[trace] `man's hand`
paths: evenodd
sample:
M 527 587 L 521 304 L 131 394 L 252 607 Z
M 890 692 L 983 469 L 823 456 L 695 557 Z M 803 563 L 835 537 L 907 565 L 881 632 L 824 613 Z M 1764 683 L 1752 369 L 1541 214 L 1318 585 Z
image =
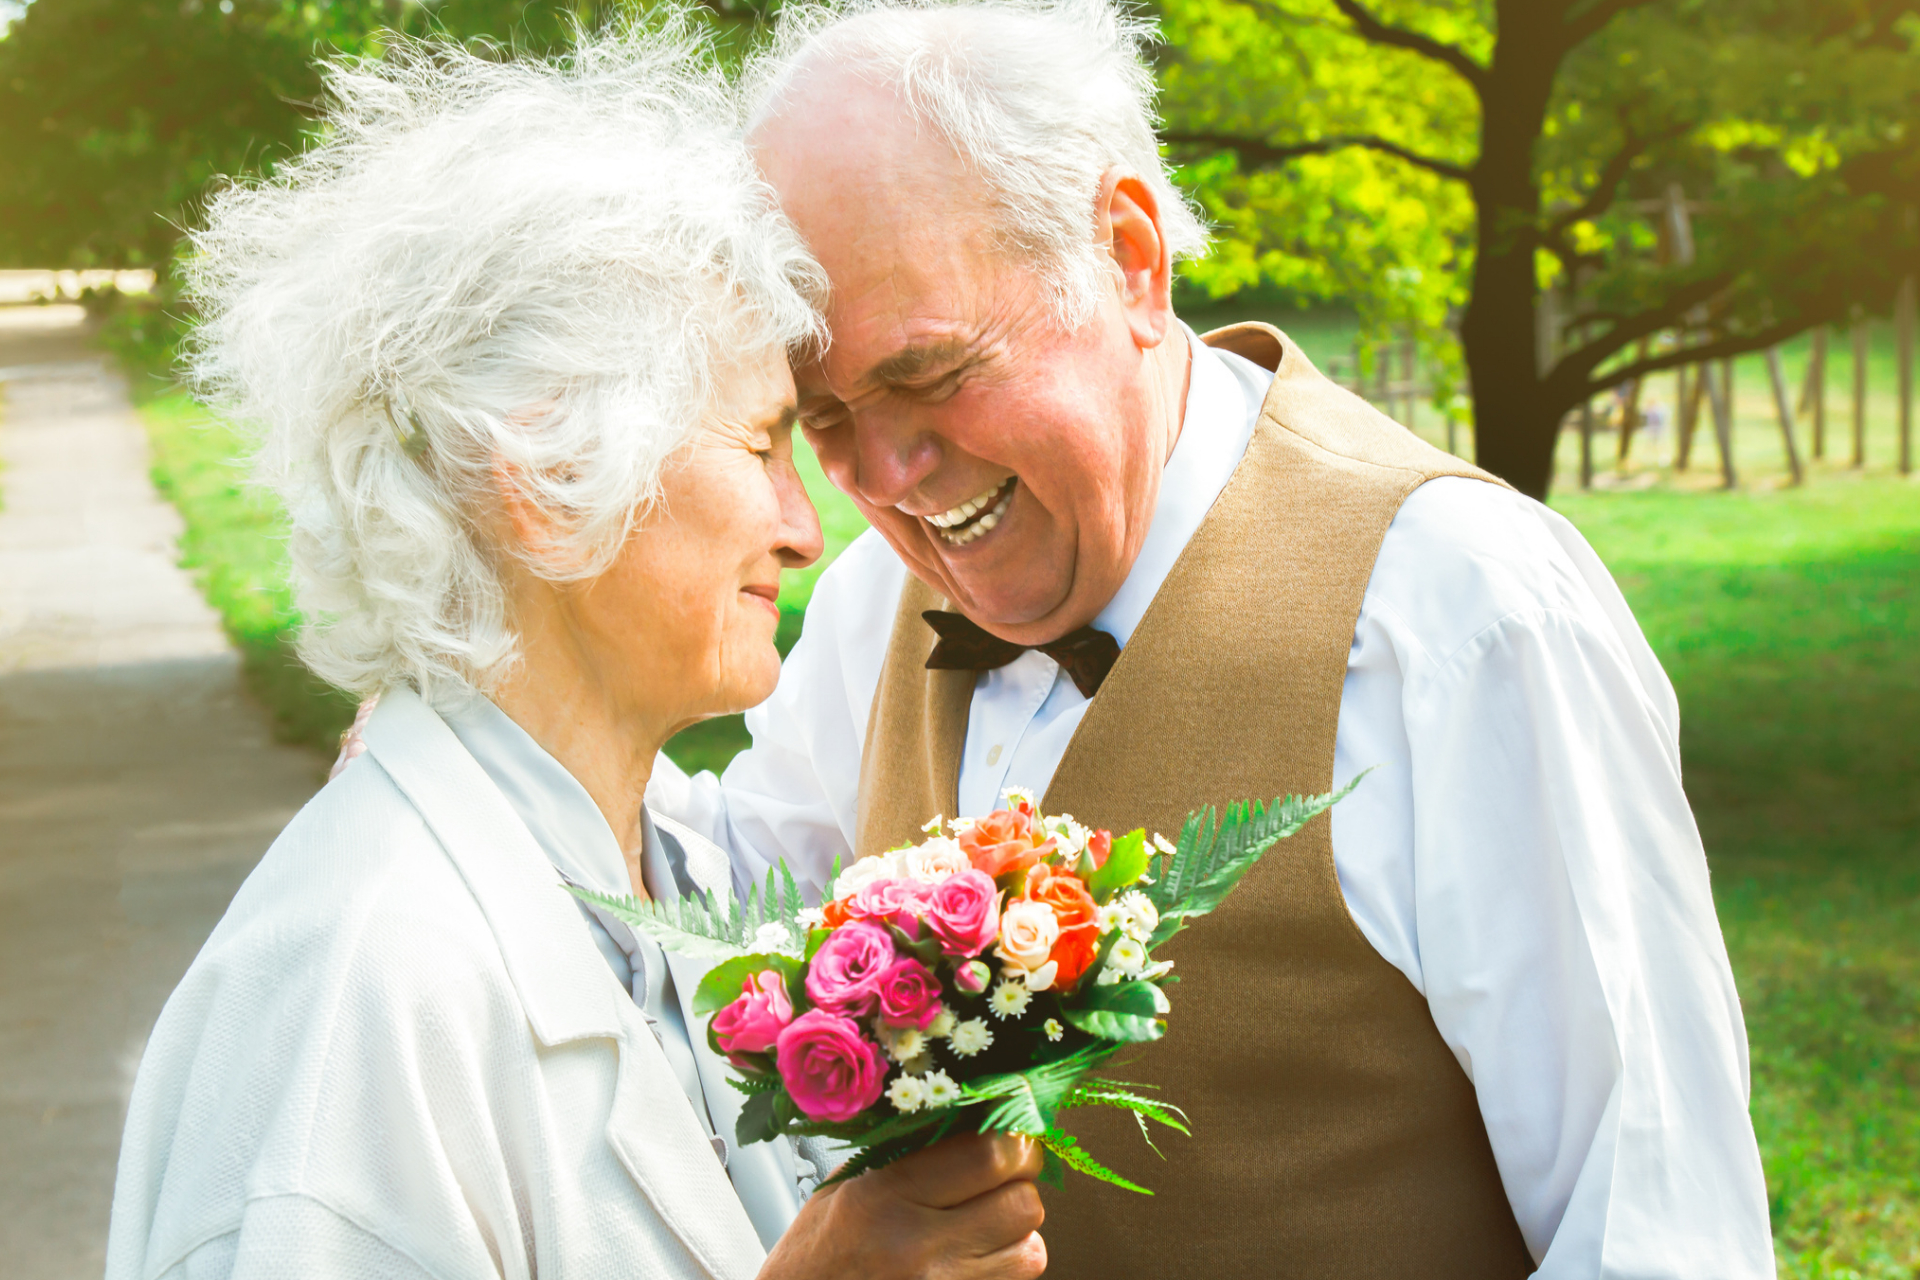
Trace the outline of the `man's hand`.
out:
M 761 1271 L 759 1280 L 1027 1280 L 1040 1275 L 1046 1267 L 1046 1248 L 1037 1231 L 1045 1215 L 1034 1180 L 1042 1168 L 1043 1150 L 1029 1139 L 1006 1136 L 955 1136 L 884 1168 L 816 1192 L 775 1247 Z

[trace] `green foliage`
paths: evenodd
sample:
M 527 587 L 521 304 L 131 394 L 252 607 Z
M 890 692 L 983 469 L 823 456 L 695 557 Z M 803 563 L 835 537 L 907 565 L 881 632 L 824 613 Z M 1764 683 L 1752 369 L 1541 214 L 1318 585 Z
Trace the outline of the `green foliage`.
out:
M 565 50 L 577 24 L 593 28 L 645 10 L 644 0 L 258 0 L 35 0 L 0 40 L 0 262 L 32 267 L 162 265 L 218 176 L 266 173 L 297 149 L 313 124 L 322 91 L 315 58 L 332 53 L 379 55 L 393 30 L 412 37 L 433 34 L 543 54 Z M 761 25 L 760 6 L 745 2 L 701 8 L 723 51 L 737 52 Z
M 1144 891 L 1160 915 L 1162 925 L 1212 912 L 1264 853 L 1349 794 L 1367 774 L 1365 770 L 1338 791 L 1314 797 L 1288 796 L 1264 805 L 1260 802 L 1232 804 L 1218 817 L 1212 807 L 1188 816 L 1173 854 L 1165 856 L 1158 879 Z M 1155 944 L 1164 939 L 1157 931 Z
M 1188 185 L 1223 231 L 1218 252 L 1185 273 L 1217 297 L 1265 281 L 1303 301 L 1344 299 L 1356 308 L 1369 336 L 1405 324 L 1454 370 L 1463 359 L 1473 379 L 1478 460 L 1530 493 L 1545 493 L 1553 434 L 1569 407 L 1619 382 L 1683 362 L 1762 348 L 1857 305 L 1884 311 L 1901 275 L 1920 269 L 1920 134 L 1920 17 L 1912 0 L 1868 6 L 1833 0 L 1161 0 L 1170 44 L 1162 62 L 1166 135 Z M 1536 368 L 1539 287 L 1559 287 L 1552 330 L 1561 351 Z M 1690 235 L 1667 213 L 1670 189 L 1690 200 Z M 1669 331 L 1683 336 L 1668 349 L 1643 344 Z M 1447 324 L 1456 315 L 1463 348 L 1456 353 Z
M 1144 831 L 1138 830 L 1112 839 L 1107 860 L 1095 870 L 1088 883 L 1090 891 L 1096 900 L 1104 902 L 1115 893 L 1132 885 L 1147 871 L 1149 859 Z
M 756 951 L 762 930 L 778 930 L 783 935 L 778 943 L 798 951 L 808 935 L 798 916 L 807 904 L 784 860 L 768 871 L 764 886 L 753 886 L 743 902 L 727 891 L 676 898 L 643 901 L 631 896 L 612 896 L 569 885 L 570 892 L 656 939 L 666 949 L 700 958 L 754 962 L 751 967 L 764 968 L 777 965 L 779 956 Z M 735 995 L 739 990 L 738 979 L 732 984 Z M 799 971 L 797 959 L 791 972 Z
M 1570 494 L 1555 499 L 1607 559 L 1680 694 L 1687 786 L 1702 832 L 1751 1043 L 1754 1121 L 1767 1176 L 1781 1276 L 1801 1280 L 1909 1280 L 1920 1266 L 1920 863 L 1920 665 L 1912 657 L 1920 631 L 1920 503 L 1908 482 L 1833 477 L 1802 491 L 1743 494 Z
M 728 958 L 715 966 L 701 979 L 691 1003 L 692 1012 L 697 1016 L 710 1016 L 740 998 L 745 982 L 766 970 L 779 970 L 790 997 L 803 1008 L 807 1000 L 801 982 L 804 966 L 796 957 L 774 953 L 760 953 Z
M 1084 991 L 1079 1005 L 1063 1009 L 1062 1015 L 1068 1023 L 1090 1035 L 1113 1042 L 1143 1042 L 1157 1040 L 1165 1034 L 1164 1016 L 1171 1006 L 1161 988 L 1152 982 L 1133 981 L 1104 986 L 1094 986 Z

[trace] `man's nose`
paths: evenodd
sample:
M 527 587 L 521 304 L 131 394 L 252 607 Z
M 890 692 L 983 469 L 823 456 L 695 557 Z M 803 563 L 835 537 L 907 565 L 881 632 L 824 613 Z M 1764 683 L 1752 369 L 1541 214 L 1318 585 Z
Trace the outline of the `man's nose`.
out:
M 907 499 L 940 465 L 945 453 L 938 437 L 922 429 L 903 415 L 879 411 L 855 414 L 853 424 L 855 463 L 854 485 L 860 498 L 873 507 L 895 506 Z

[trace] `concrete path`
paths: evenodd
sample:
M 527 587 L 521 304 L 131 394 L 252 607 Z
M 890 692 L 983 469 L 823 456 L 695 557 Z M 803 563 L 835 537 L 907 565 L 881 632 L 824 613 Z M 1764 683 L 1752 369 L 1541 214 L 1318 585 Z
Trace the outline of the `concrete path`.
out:
M 124 1104 L 141 1049 L 165 999 L 260 853 L 323 779 L 325 763 L 306 751 L 272 743 L 263 712 L 247 698 L 216 618 L 175 563 L 179 518 L 150 487 L 144 434 L 119 385 L 88 346 L 78 307 L 0 307 L 0 1273 L 12 1280 L 74 1280 L 99 1277 Z

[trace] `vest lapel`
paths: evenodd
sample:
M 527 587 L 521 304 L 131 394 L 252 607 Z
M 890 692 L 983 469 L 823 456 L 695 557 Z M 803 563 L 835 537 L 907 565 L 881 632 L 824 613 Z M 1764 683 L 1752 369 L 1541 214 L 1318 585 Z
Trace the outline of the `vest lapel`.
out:
M 908 575 L 901 593 L 862 752 L 856 855 L 863 858 L 920 838 L 922 825 L 936 815 L 957 816 L 959 766 L 977 674 L 961 670 L 928 670 L 924 665 L 938 638 L 920 615 L 924 610 L 949 608 L 948 602 L 916 577 Z

